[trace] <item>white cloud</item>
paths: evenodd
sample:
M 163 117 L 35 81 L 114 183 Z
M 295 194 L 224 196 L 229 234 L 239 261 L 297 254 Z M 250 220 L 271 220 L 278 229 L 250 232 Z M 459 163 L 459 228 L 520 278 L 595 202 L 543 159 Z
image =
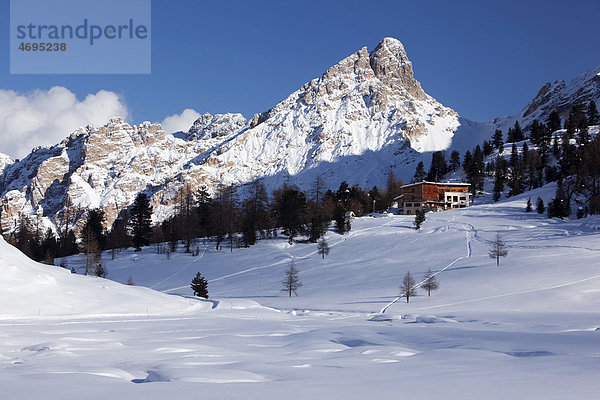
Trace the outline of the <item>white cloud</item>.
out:
M 199 113 L 192 109 L 186 109 L 180 114 L 175 114 L 167 117 L 162 121 L 162 125 L 165 133 L 173 133 L 181 131 L 186 132 L 190 129 L 194 122 L 200 117 Z
M 35 146 L 56 144 L 80 127 L 89 125 L 98 126 L 105 124 L 112 117 L 128 118 L 128 111 L 124 101 L 119 95 L 113 92 L 101 90 L 95 94 L 89 94 L 83 101 L 79 101 L 71 91 L 61 86 L 56 86 L 48 90 L 37 90 L 26 93 L 20 93 L 9 90 L 0 90 L 0 152 L 5 153 L 15 158 L 22 158 L 30 152 Z

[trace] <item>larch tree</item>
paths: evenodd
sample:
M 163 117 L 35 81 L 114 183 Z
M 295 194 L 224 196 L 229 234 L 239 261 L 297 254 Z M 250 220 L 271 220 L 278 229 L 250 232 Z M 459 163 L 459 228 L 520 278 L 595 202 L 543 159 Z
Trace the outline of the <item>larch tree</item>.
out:
M 325 255 L 328 255 L 330 251 L 329 245 L 328 244 L 324 237 L 318 242 L 318 254 L 322 255 L 323 260 L 325 257 Z
M 266 229 L 266 224 L 268 217 L 268 211 L 269 201 L 266 189 L 260 180 L 256 180 L 249 186 L 249 197 L 244 200 L 242 204 L 242 211 L 243 215 L 242 220 L 242 233 L 245 246 L 255 245 L 257 238 L 257 232 Z
M 497 233 L 494 239 L 491 244 L 490 249 L 488 254 L 490 258 L 496 259 L 497 266 L 499 266 L 500 257 L 504 257 L 508 255 L 508 250 L 504 241 L 499 233 Z
M 431 291 L 437 290 L 439 288 L 439 284 L 436 278 L 435 279 L 435 274 L 432 273 L 431 269 L 429 269 L 427 273 L 426 273 L 424 277 L 424 281 L 421 285 L 422 288 L 427 291 L 428 295 L 429 297 L 431 293 Z
M 408 270 L 404 277 L 401 285 L 400 286 L 400 297 L 406 297 L 406 302 L 409 303 L 410 297 L 416 295 L 417 293 L 415 280 L 410 273 Z
M 303 286 L 303 285 L 299 278 L 299 274 L 297 269 L 295 268 L 295 264 L 293 260 L 289 263 L 289 268 L 285 271 L 284 278 L 282 281 L 283 288 L 280 291 L 288 293 L 289 297 L 291 297 L 292 293 L 297 296 L 297 290 Z

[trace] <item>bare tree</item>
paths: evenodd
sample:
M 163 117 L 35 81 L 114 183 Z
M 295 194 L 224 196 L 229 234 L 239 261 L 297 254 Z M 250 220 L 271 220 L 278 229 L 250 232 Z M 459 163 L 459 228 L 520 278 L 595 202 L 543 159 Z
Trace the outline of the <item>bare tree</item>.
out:
M 85 275 L 89 274 L 96 269 L 100 262 L 101 256 L 100 248 L 98 242 L 91 229 L 84 229 L 82 233 L 81 246 L 82 250 L 85 255 Z
M 402 284 L 400 286 L 400 297 L 406 297 L 406 302 L 408 303 L 411 296 L 415 296 L 417 293 L 415 285 L 416 285 L 415 280 L 408 270 L 405 276 L 404 276 Z
M 499 233 L 497 233 L 494 240 L 491 244 L 489 252 L 489 258 L 495 258 L 498 266 L 500 257 L 505 257 L 508 253 L 508 249 L 507 249 L 504 241 Z
M 439 288 L 439 284 L 437 280 L 431 270 L 430 268 L 427 273 L 425 275 L 423 284 L 421 284 L 421 287 L 427 291 L 428 295 L 429 297 L 431 292 L 432 291 L 436 290 Z
M 285 271 L 285 275 L 282 281 L 283 286 L 281 290 L 283 292 L 287 292 L 290 298 L 293 292 L 297 297 L 297 290 L 302 287 L 302 283 L 299 278 L 298 274 L 298 270 L 295 268 L 295 264 L 293 260 L 289 263 L 289 268 Z
M 327 255 L 328 255 L 330 251 L 327 241 L 326 242 L 325 238 L 322 238 L 318 243 L 318 254 L 322 255 L 323 260 L 326 254 Z
M 314 201 L 315 205 L 319 205 L 323 198 L 323 194 L 325 187 L 326 184 L 325 180 L 321 174 L 317 175 L 314 181 L 313 182 L 312 194 L 314 195 Z

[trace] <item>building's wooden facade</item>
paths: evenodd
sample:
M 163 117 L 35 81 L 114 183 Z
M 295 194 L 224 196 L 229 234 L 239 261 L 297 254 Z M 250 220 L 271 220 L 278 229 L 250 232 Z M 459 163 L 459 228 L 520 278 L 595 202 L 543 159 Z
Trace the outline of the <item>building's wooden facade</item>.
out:
M 402 214 L 413 215 L 417 210 L 432 211 L 440 211 L 455 208 L 463 208 L 469 206 L 470 195 L 469 190 L 470 184 L 466 183 L 449 183 L 427 182 L 421 182 L 402 186 L 402 194 L 397 197 L 399 212 Z

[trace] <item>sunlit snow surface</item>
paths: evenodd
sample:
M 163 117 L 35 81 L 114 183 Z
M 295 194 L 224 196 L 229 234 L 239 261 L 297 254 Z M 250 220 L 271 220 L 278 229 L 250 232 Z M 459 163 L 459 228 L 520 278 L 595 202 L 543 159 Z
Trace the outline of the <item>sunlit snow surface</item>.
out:
M 61 269 L 29 264 L 2 243 L 0 286 L 0 384 L 3 399 L 190 398 L 257 399 L 360 399 L 369 398 L 392 399 L 597 399 L 600 390 L 600 262 L 600 217 L 564 222 L 524 212 L 526 197 L 498 204 L 428 215 L 421 231 L 414 231 L 411 216 L 383 216 L 354 219 L 352 231 L 343 237 L 329 231 L 330 255 L 322 261 L 313 244 L 287 245 L 284 238 L 265 240 L 248 249 L 215 251 L 212 243 L 199 243 L 200 255 L 173 254 L 170 260 L 148 248 L 141 252 L 123 251 L 111 262 L 109 253 L 103 254 L 110 278 L 126 283 L 130 275 L 136 283 L 171 295 L 68 274 Z M 429 268 L 438 273 L 440 288 L 429 297 L 422 291 L 407 304 L 403 298 L 395 302 L 401 278 L 409 269 L 418 281 Z M 293 256 L 304 284 L 297 297 L 287 298 L 280 290 L 283 271 Z M 190 299 L 189 281 L 199 271 L 209 280 L 210 301 Z M 488 256 L 489 241 L 500 231 L 510 248 L 499 268 Z M 548 201 L 554 192 L 552 186 L 527 194 Z M 28 275 L 37 285 L 18 287 L 16 278 Z M 69 266 L 77 266 L 77 256 L 68 260 Z

